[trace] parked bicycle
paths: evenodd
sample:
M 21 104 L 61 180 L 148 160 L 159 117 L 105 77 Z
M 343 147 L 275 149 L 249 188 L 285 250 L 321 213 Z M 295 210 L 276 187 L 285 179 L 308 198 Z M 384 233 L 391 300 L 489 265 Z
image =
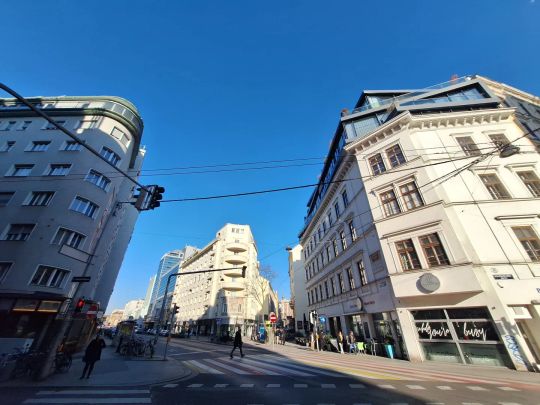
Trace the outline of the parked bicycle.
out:
M 16 363 L 14 368 L 11 373 L 10 378 L 14 379 L 21 378 L 26 376 L 30 377 L 35 378 L 39 372 L 43 364 L 43 362 L 46 358 L 46 353 L 42 352 L 32 351 L 24 353 L 19 353 L 16 358 Z
M 144 339 L 136 338 L 131 338 L 127 341 L 123 342 L 120 348 L 120 354 L 126 356 L 146 356 L 153 357 L 155 350 L 155 345 L 154 340 L 150 339 L 146 341 Z
M 66 373 L 70 368 L 72 364 L 72 358 L 71 354 L 64 351 L 59 351 L 56 355 L 54 362 L 54 364 L 55 372 L 60 373 Z

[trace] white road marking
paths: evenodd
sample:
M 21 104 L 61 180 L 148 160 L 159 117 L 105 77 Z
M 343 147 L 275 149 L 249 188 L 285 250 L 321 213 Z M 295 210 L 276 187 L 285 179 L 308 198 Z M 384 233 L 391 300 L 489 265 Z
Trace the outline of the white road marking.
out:
M 462 402 L 462 405 L 484 405 L 481 403 L 476 403 L 466 402 Z
M 520 403 L 508 402 L 500 402 L 497 404 L 502 405 L 521 405 Z
M 268 384 L 267 383 L 266 388 L 278 388 L 282 385 L 278 384 Z
M 224 374 L 224 373 L 220 371 L 201 363 L 198 361 L 194 360 L 190 360 L 185 362 L 186 363 L 194 365 L 197 368 L 203 370 L 203 373 L 216 374 Z
M 353 389 L 362 389 L 367 387 L 363 384 L 349 384 L 349 387 Z
M 311 373 L 328 376 L 342 378 L 348 377 L 342 374 L 327 371 L 322 369 L 309 366 L 294 364 L 289 364 L 292 362 L 282 360 L 274 359 L 268 358 L 270 357 L 265 357 L 262 361 L 281 365 L 289 368 L 293 368 Z
M 426 389 L 422 386 L 418 385 L 406 385 L 407 388 L 414 390 L 424 390 Z
M 325 389 L 329 389 L 329 388 L 331 389 L 336 388 L 336 385 L 334 384 L 321 384 L 321 388 Z
M 216 384 L 215 383 L 214 388 L 224 388 L 228 386 L 230 384 L 223 383 L 219 383 L 221 384 Z
M 203 384 L 191 384 L 186 387 L 188 388 L 198 388 L 203 386 Z
M 499 389 L 505 391 L 520 391 L 520 390 L 510 387 L 506 386 L 502 386 L 500 387 L 496 387 Z
M 467 386 L 468 389 L 475 391 L 487 391 L 487 389 L 483 387 L 477 386 Z
M 241 384 L 240 387 L 243 388 L 251 388 L 255 385 L 253 384 Z
M 166 388 L 174 388 L 178 386 L 178 384 L 167 384 L 162 387 Z
M 253 372 L 249 372 L 233 366 L 227 363 L 223 362 L 219 362 L 213 359 L 205 359 L 204 361 L 223 368 L 229 371 L 231 371 L 237 374 L 245 375 L 249 375 L 254 373 Z
M 314 377 L 314 375 L 292 369 L 270 364 L 265 363 L 251 359 L 245 358 L 241 360 L 242 364 L 246 362 L 248 363 L 264 369 L 265 368 L 272 370 L 280 371 L 289 375 L 292 375 L 304 377 Z
M 435 387 L 441 390 L 453 390 L 453 388 L 449 386 L 437 386 Z
M 257 373 L 259 373 L 269 375 L 282 375 L 279 373 L 275 372 L 271 370 L 260 369 L 260 367 L 256 367 L 252 365 L 248 364 L 241 359 L 240 363 L 243 367 L 256 372 Z M 225 359 L 227 358 L 223 358 L 221 359 Z M 250 373 L 253 374 L 253 373 L 254 372 Z M 227 360 L 230 361 L 232 360 Z
M 151 404 L 151 397 L 141 398 L 120 397 L 100 398 L 78 398 L 74 397 L 68 398 L 58 398 L 50 397 L 48 398 L 38 398 L 28 399 L 22 403 L 55 404 Z
M 386 384 L 381 384 L 383 385 L 378 385 L 379 388 L 388 389 L 394 389 L 396 388 L 392 385 Z
M 309 386 L 306 384 L 294 384 L 294 388 L 306 388 Z
M 86 394 L 99 395 L 103 395 L 136 394 L 149 394 L 150 390 L 104 390 L 93 390 L 87 389 L 89 390 L 68 390 L 40 391 L 35 394 L 38 395 L 82 395 Z

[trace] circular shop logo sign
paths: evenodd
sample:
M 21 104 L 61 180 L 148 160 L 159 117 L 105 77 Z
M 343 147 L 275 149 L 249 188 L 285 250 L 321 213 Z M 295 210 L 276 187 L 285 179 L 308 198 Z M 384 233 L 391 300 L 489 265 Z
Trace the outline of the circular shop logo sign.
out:
M 419 282 L 421 287 L 428 292 L 434 292 L 439 289 L 441 284 L 439 279 L 434 275 L 429 273 L 423 275 L 419 278 Z

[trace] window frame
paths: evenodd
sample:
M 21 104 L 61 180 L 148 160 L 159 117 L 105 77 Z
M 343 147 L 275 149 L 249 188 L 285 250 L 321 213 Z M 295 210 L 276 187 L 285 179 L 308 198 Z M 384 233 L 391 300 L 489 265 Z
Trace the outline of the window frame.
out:
M 42 128 L 42 130 L 58 130 L 58 128 L 51 123 L 47 121 Z M 56 123 L 64 127 L 66 126 L 66 124 L 67 120 L 55 120 Z
M 356 288 L 356 284 L 354 278 L 351 265 L 345 270 L 346 272 L 348 277 L 349 287 L 349 291 L 351 291 L 355 289 Z
M 378 193 L 379 198 L 384 215 L 384 217 L 391 217 L 399 214 L 403 212 L 400 205 L 397 195 L 394 188 L 389 188 Z M 395 208 L 397 208 L 397 212 L 389 213 L 388 208 L 392 206 L 391 203 L 395 203 Z M 393 194 L 393 198 L 386 199 L 384 196 L 389 194 Z
M 122 160 L 122 159 L 118 153 L 117 153 L 112 149 L 106 146 L 102 146 L 102 148 L 100 152 L 100 155 L 105 158 L 108 162 L 117 167 Z M 116 159 L 111 159 L 114 158 Z
M 445 266 L 451 265 L 450 257 L 447 253 L 447 250 L 443 243 L 442 239 L 440 236 L 439 232 L 435 231 L 428 234 L 419 235 L 418 240 L 422 250 L 425 259 L 429 268 Z M 426 248 L 432 248 L 435 246 L 440 246 L 442 253 L 444 256 L 445 262 L 440 261 L 437 253 L 431 257 L 436 258 L 438 264 L 432 264 L 430 261 L 430 257 L 427 252 Z M 422 238 L 430 237 L 434 235 L 437 239 L 437 244 L 431 242 L 431 243 L 424 245 Z
M 366 269 L 362 258 L 360 258 L 360 259 L 356 261 L 356 265 L 358 274 L 359 274 L 360 286 L 362 287 L 368 284 L 367 277 Z
M 15 164 L 10 168 L 11 169 L 7 172 L 11 174 L 6 174 L 5 177 L 29 177 L 31 174 L 35 166 L 34 164 Z M 28 169 L 28 174 L 20 175 L 21 174 L 16 174 L 18 169 Z
M 529 260 L 534 263 L 540 262 L 540 239 L 535 229 L 532 225 L 516 225 L 511 227 L 515 237 L 518 241 L 521 248 L 525 253 Z M 516 231 L 516 229 L 525 229 L 533 234 L 533 238 L 529 237 L 523 240 L 519 236 Z M 533 240 L 537 246 L 530 246 L 530 243 L 528 248 L 525 246 L 524 241 L 530 241 Z
M 51 177 L 60 177 L 67 176 L 70 172 L 72 167 L 72 163 L 53 163 L 49 164 L 44 174 L 44 176 Z M 53 174 L 56 169 L 59 169 L 62 168 L 62 174 Z M 65 169 L 65 174 L 64 172 Z
M 533 168 L 522 168 L 515 170 L 517 176 L 530 194 L 534 197 L 540 197 L 540 178 L 536 172 Z M 523 179 L 520 173 L 528 173 L 533 175 L 534 179 L 527 181 Z M 530 187 L 529 183 L 533 184 Z
M 103 191 L 108 192 L 112 183 L 111 179 L 106 176 L 98 171 L 92 168 L 90 168 L 84 180 L 94 185 Z M 94 173 L 94 177 L 99 177 L 99 181 L 98 182 L 94 182 L 90 180 L 90 176 L 93 172 Z M 103 181 L 107 182 L 106 183 L 104 187 L 103 187 L 98 184 L 102 182 Z
M 79 213 L 89 218 L 94 219 L 95 219 L 100 208 L 99 205 L 86 198 L 76 195 L 73 199 L 70 205 L 69 210 Z M 85 201 L 87 204 L 88 202 L 87 207 L 84 211 L 80 211 L 73 208 L 76 200 L 78 200 L 80 204 L 80 201 Z M 93 206 L 94 208 L 92 212 L 92 215 L 89 215 L 85 212 L 89 209 L 87 208 Z
M 81 233 L 72 229 L 61 226 L 60 225 L 57 229 L 50 242 L 51 245 L 55 245 L 60 246 L 66 245 L 77 250 L 81 250 L 84 245 L 87 238 L 87 235 Z M 61 231 L 65 233 L 68 232 L 71 234 L 66 238 L 71 242 L 75 235 L 82 237 L 79 241 L 75 246 L 65 241 L 62 243 L 58 243 L 64 239 L 64 235 L 58 242 L 56 240 L 58 235 Z
M 403 151 L 398 143 L 395 144 L 386 148 L 385 151 L 386 156 L 391 168 L 395 168 L 400 166 L 406 163 L 407 161 L 403 152 Z M 397 158 L 397 164 L 393 164 L 392 159 L 394 157 L 399 157 L 400 155 L 402 160 L 401 162 L 399 158 Z M 397 154 L 394 149 L 396 148 L 396 146 L 398 150 Z
M 422 265 L 415 246 L 413 238 L 399 240 L 394 242 L 394 246 L 396 250 L 399 261 L 403 272 L 422 269 Z M 410 246 L 406 246 L 405 243 L 410 243 Z M 404 257 L 407 262 L 407 265 L 404 261 Z M 403 246 L 399 246 L 401 243 Z
M 37 191 L 30 191 L 27 197 L 22 205 L 25 206 L 40 207 L 44 207 L 49 205 L 54 197 L 55 193 L 56 192 L 52 191 L 39 190 Z M 38 197 L 37 194 L 47 194 L 47 195 L 44 200 L 44 205 L 43 203 L 39 204 L 34 204 L 36 203 L 31 204 L 32 201 Z M 39 201 L 44 198 L 43 197 L 39 197 Z
M 406 210 L 406 211 L 410 211 L 415 210 L 425 205 L 425 202 L 415 179 L 411 179 L 404 182 L 400 182 L 396 184 L 400 197 Z M 412 196 L 416 195 L 420 203 L 411 208 L 409 208 L 408 204 L 409 200 L 406 199 L 412 195 Z M 405 193 L 402 188 L 410 185 L 412 184 L 414 188 L 412 192 L 408 187 Z M 410 201 L 413 201 L 416 204 L 413 197 Z
M 481 182 L 488 193 L 493 200 L 507 200 L 512 198 L 512 196 L 496 172 L 491 172 L 485 173 L 477 173 L 477 174 Z M 487 179 L 488 176 L 493 176 L 498 182 L 490 182 L 489 184 L 483 179 Z M 497 196 L 497 193 L 501 194 L 501 198 Z
M 30 279 L 28 284 L 39 287 L 63 289 L 67 280 L 68 280 L 70 272 L 69 270 L 58 267 L 40 264 L 39 263 L 35 270 Z M 51 269 L 54 271 L 48 275 L 47 281 L 46 285 L 40 284 L 37 282 L 33 282 L 41 268 L 47 269 Z M 58 277 L 57 273 L 61 273 L 61 277 L 58 285 L 50 285 L 51 282 L 56 280 Z M 46 273 L 41 274 L 38 281 L 41 281 Z
M 30 141 L 30 142 L 25 150 L 25 152 L 33 152 L 37 153 L 42 152 L 46 152 L 49 148 L 51 144 L 51 140 L 40 140 L 36 141 Z M 44 148 L 39 148 L 39 146 L 44 146 Z M 37 150 L 36 146 L 38 146 Z
M 12 199 L 15 194 L 15 192 L 7 191 L 2 191 L 0 192 L 0 196 L 3 195 L 9 195 L 9 197 L 5 203 L 4 205 L 1 201 L 3 200 L 0 200 L 0 207 L 4 207 L 8 206 Z
M 387 171 L 385 163 L 381 153 L 379 152 L 380 153 L 376 153 L 368 158 L 368 163 L 370 167 L 371 173 L 375 176 L 379 175 Z M 380 158 L 376 161 L 372 161 L 373 159 L 377 159 L 377 157 Z
M 341 193 L 341 198 L 345 209 L 349 206 L 350 202 L 348 196 L 347 191 L 345 188 Z
M 4 241 L 17 242 L 23 242 L 28 241 L 36 227 L 36 223 L 8 223 L 3 233 L 2 232 L 2 237 L 0 240 Z M 23 239 L 8 239 L 7 237 L 11 230 L 13 226 L 32 226 L 32 227 L 25 238 Z M 21 233 L 20 232 L 16 235 L 20 235 Z
M 458 135 L 456 136 L 455 137 L 455 141 L 465 154 L 467 156 L 472 157 L 481 155 L 481 152 L 477 145 L 474 141 L 472 135 Z M 459 141 L 462 140 L 467 139 L 471 141 L 467 143 L 463 142 Z

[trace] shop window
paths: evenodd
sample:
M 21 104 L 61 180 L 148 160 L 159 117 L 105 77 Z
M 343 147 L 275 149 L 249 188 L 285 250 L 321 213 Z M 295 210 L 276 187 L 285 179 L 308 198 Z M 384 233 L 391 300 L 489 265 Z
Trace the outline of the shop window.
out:
M 377 175 L 382 173 L 386 171 L 386 168 L 384 162 L 380 153 L 369 158 L 369 164 L 371 168 L 374 175 Z
M 411 210 L 419 207 L 424 205 L 422 198 L 418 189 L 415 182 L 413 181 L 400 186 L 399 185 L 399 189 L 407 210 Z
M 429 267 L 433 267 L 450 264 L 447 256 L 442 245 L 439 237 L 437 233 L 434 233 L 426 235 L 420 237 L 419 240 L 425 255 L 427 262 L 428 260 Z
M 397 214 L 401 212 L 397 198 L 394 190 L 389 190 L 384 192 L 380 193 L 380 197 L 381 201 L 384 211 L 386 217 L 392 216 Z
M 518 227 L 512 227 L 513 231 L 531 260 L 536 262 L 540 261 L 540 241 L 537 235 L 534 230 L 531 226 L 522 226 Z
M 466 156 L 477 156 L 481 153 L 479 149 L 470 136 L 464 136 L 462 137 L 456 137 L 456 140 L 462 149 Z
M 490 173 L 488 174 L 483 174 L 479 175 L 480 178 L 493 199 L 507 199 L 512 198 L 500 180 L 498 176 L 494 173 Z
M 536 173 L 531 170 L 526 171 L 521 171 L 517 172 L 518 176 L 530 192 L 534 197 L 540 197 L 540 180 Z
M 402 270 L 406 271 L 407 270 L 420 269 L 421 267 L 418 256 L 415 249 L 412 239 L 407 239 L 395 243 L 397 251 L 401 264 Z
M 502 149 L 505 145 L 509 144 L 509 142 L 507 138 L 504 134 L 490 134 L 489 137 L 491 141 L 497 148 Z
M 399 145 L 397 144 L 395 145 L 394 145 L 388 149 L 386 149 L 386 153 L 391 166 L 393 168 L 405 163 L 405 158 L 401 149 Z

